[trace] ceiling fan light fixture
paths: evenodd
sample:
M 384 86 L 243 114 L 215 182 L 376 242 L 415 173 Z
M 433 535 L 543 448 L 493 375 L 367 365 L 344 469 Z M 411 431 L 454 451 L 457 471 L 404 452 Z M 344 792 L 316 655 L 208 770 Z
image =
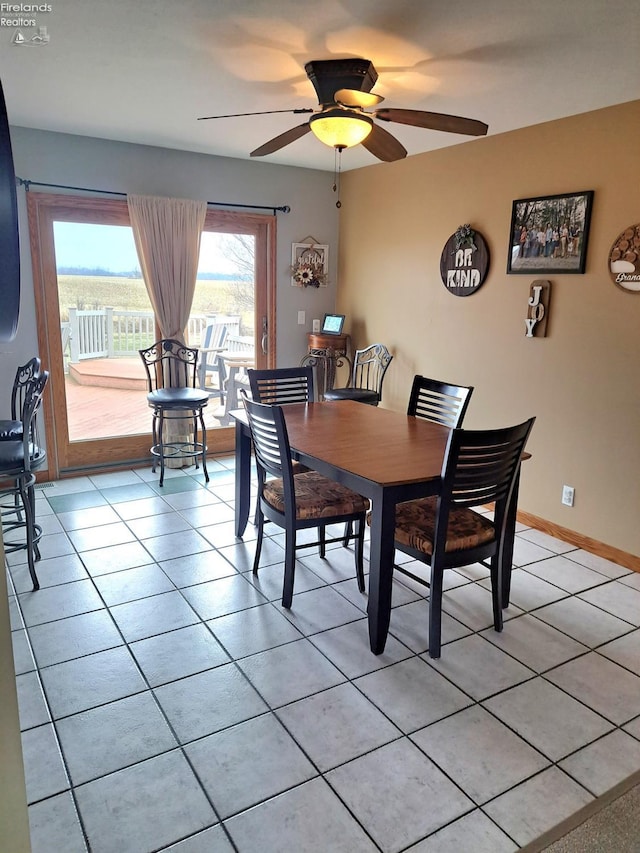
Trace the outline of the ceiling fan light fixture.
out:
M 362 142 L 371 132 L 374 123 L 369 117 L 361 113 L 340 109 L 329 109 L 311 117 L 310 122 L 311 130 L 320 141 L 328 146 L 341 149 L 354 146 Z

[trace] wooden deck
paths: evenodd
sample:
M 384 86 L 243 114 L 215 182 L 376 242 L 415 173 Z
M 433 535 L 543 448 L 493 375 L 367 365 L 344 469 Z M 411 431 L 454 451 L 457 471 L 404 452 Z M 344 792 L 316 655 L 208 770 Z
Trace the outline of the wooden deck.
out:
M 146 383 L 138 389 L 125 386 L 130 382 L 144 377 L 144 368 L 139 361 L 127 359 L 98 359 L 81 363 L 83 380 L 82 385 L 70 375 L 65 376 L 65 387 L 70 441 L 77 441 L 98 438 L 124 436 L 151 433 L 151 412 L 146 401 Z M 208 430 L 222 427 L 220 421 L 214 414 L 223 415 L 218 399 L 214 399 L 205 412 L 205 423 Z M 114 378 L 123 380 L 124 387 L 112 387 Z M 93 378 L 96 384 L 87 384 Z
M 147 381 L 145 369 L 140 359 L 118 358 L 106 359 L 90 359 L 81 361 L 77 363 L 69 364 L 69 377 L 80 385 L 120 388 L 128 390 L 145 391 L 147 387 Z

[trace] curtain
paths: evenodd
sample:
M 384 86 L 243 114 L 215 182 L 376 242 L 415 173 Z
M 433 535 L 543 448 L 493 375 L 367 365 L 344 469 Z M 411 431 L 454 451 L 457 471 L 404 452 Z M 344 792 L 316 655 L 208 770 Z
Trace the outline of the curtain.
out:
M 172 198 L 129 195 L 127 199 L 130 219 L 141 270 L 162 338 L 173 338 L 185 344 L 184 332 L 188 322 L 195 288 L 200 249 L 201 234 L 204 226 L 207 207 L 206 202 Z M 165 420 L 165 442 L 189 443 L 193 438 L 189 419 Z M 166 466 L 176 468 L 192 462 L 186 457 L 177 456 L 166 460 Z
M 175 339 L 185 342 L 184 334 L 192 304 L 195 287 L 200 248 L 200 242 L 207 209 L 206 202 L 183 199 L 133 195 L 128 195 L 127 200 L 134 239 L 144 280 L 162 337 Z

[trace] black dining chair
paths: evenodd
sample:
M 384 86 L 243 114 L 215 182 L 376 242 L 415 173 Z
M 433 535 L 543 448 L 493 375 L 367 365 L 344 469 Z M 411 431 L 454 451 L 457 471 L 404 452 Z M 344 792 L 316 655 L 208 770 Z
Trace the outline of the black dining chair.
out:
M 305 403 L 314 401 L 314 377 L 313 368 L 309 366 L 296 366 L 288 368 L 258 369 L 248 369 L 247 371 L 252 399 L 257 402 L 274 405 L 285 405 L 295 403 Z M 296 474 L 309 469 L 293 459 L 293 473 Z M 259 506 L 256 506 L 255 525 L 258 525 Z
M 377 343 L 356 351 L 354 358 L 350 381 L 348 387 L 335 389 L 327 389 L 324 394 L 324 399 L 331 401 L 344 400 L 348 399 L 376 406 L 380 403 L 382 395 L 382 386 L 386 372 L 393 357 L 384 344 Z
M 444 570 L 479 562 L 490 567 L 494 626 L 497 632 L 503 628 L 501 563 L 507 522 L 507 512 L 516 484 L 522 453 L 536 418 L 532 418 L 523 423 L 509 428 L 490 430 L 473 430 L 455 429 L 451 432 L 442 470 L 442 487 L 439 495 L 405 502 L 396 506 L 395 531 L 395 548 L 430 566 L 430 582 L 426 581 L 403 566 L 396 566 L 395 570 L 430 588 L 429 605 L 429 656 L 438 659 L 441 653 L 441 617 Z M 494 517 L 490 518 L 473 509 L 491 503 L 495 504 Z
M 43 467 L 46 461 L 46 453 L 39 436 L 38 417 L 44 391 L 49 378 L 49 372 L 45 370 L 33 374 L 22 384 L 19 417 L 21 429 L 20 437 L 8 438 L 0 441 L 0 498 L 2 502 L 2 522 L 5 552 L 8 554 L 26 548 L 28 567 L 34 590 L 39 589 L 39 583 L 35 569 L 35 562 L 41 558 L 38 543 L 42 534 L 41 526 L 36 523 L 34 486 L 36 479 L 36 472 Z M 14 532 L 24 530 L 25 538 L 13 538 Z M 11 502 L 5 504 L 5 498 Z
M 268 404 L 283 405 L 293 403 L 314 402 L 314 381 L 313 368 L 309 366 L 295 366 L 286 368 L 264 369 L 247 369 L 252 400 Z
M 473 386 L 460 386 L 454 385 L 419 375 L 415 375 L 413 381 L 408 404 L 407 415 L 419 418 L 443 425 L 451 429 L 461 427 L 473 390 Z
M 193 459 L 197 468 L 201 459 L 205 481 L 209 481 L 206 463 L 206 430 L 203 412 L 209 401 L 209 392 L 196 386 L 199 353 L 197 348 L 192 348 L 175 339 L 162 339 L 147 349 L 138 350 L 146 371 L 148 391 L 147 398 L 149 406 L 152 410 L 152 445 L 153 469 L 155 473 L 157 459 L 160 463 L 160 473 L 159 486 L 163 485 L 166 459 Z M 201 431 L 201 439 L 198 441 L 198 423 Z M 182 433 L 178 430 L 182 421 Z
M 452 428 L 461 427 L 473 390 L 473 386 L 463 386 L 453 385 L 416 374 L 413 381 L 406 415 L 417 417 Z
M 325 545 L 342 541 L 342 537 L 326 538 L 326 525 L 351 521 L 355 526 L 355 553 L 356 573 L 359 591 L 364 592 L 363 550 L 366 512 L 369 507 L 368 499 L 312 470 L 293 475 L 290 445 L 282 406 L 253 402 L 241 391 L 248 418 L 255 454 L 258 484 L 258 524 L 253 573 L 257 575 L 262 547 L 265 518 L 285 530 L 285 563 L 282 604 L 286 608 L 291 608 L 294 585 L 296 553 L 299 549 L 319 545 L 320 556 L 325 557 Z M 318 541 L 297 544 L 296 539 L 297 530 L 318 528 Z

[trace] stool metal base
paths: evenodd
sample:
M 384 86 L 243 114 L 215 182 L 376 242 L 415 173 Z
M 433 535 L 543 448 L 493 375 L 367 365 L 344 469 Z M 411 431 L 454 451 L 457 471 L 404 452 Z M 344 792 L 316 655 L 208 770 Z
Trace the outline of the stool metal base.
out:
M 199 458 L 201 458 L 203 471 L 205 477 L 205 481 L 209 483 L 209 477 L 206 465 L 206 446 L 200 442 L 172 442 L 153 445 L 150 449 L 153 459 L 152 471 L 155 473 L 158 459 L 160 463 L 161 473 L 159 485 L 163 486 L 165 461 L 170 459 L 185 458 L 194 460 L 197 470 L 199 467 Z
M 42 527 L 35 522 L 35 500 L 33 490 L 35 479 L 33 474 L 17 476 L 14 487 L 0 489 L 0 502 L 10 496 L 13 500 L 11 504 L 0 503 L 3 541 L 5 554 L 10 554 L 20 550 L 26 550 L 28 567 L 34 590 L 38 590 L 40 586 L 35 569 L 35 563 L 41 559 L 38 543 L 42 536 Z M 13 538 L 12 534 L 20 529 L 25 529 L 25 538 L 17 540 Z M 9 516 L 16 516 L 14 520 L 5 521 Z
M 166 460 L 182 458 L 193 459 L 197 470 L 201 460 L 205 480 L 208 484 L 209 478 L 206 463 L 206 433 L 203 427 L 203 441 L 177 441 L 165 442 L 159 441 L 151 446 L 150 451 L 153 458 L 152 472 L 155 473 L 158 461 L 160 465 L 160 473 L 159 486 L 163 486 L 165 464 Z

